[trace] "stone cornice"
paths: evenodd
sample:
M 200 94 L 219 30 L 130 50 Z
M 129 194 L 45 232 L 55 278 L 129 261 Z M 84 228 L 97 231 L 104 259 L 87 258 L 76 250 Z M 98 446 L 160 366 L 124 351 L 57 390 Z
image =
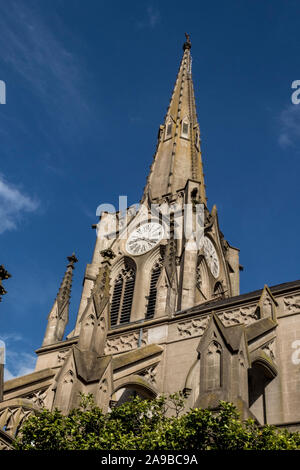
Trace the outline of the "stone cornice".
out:
M 6 381 L 4 385 L 4 392 L 8 392 L 11 390 L 15 390 L 19 388 L 23 388 L 27 385 L 31 385 L 34 383 L 38 383 L 55 375 L 55 371 L 53 369 L 49 368 L 45 369 L 28 374 L 21 377 L 17 377 L 17 378 Z
M 60 349 L 64 349 L 68 347 L 68 346 L 72 346 L 73 344 L 77 344 L 78 340 L 78 338 L 77 336 L 67 340 L 66 340 L 51 344 L 52 345 L 47 345 L 40 348 L 35 351 L 37 355 L 47 353 L 52 351 L 56 351 Z

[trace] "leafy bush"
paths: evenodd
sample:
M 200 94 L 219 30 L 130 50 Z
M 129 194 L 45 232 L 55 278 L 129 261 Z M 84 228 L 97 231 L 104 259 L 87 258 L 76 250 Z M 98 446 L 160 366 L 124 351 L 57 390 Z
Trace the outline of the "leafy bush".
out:
M 143 400 L 137 397 L 119 407 L 114 407 L 110 413 L 104 414 L 100 408 L 96 406 L 91 396 L 82 396 L 80 407 L 71 411 L 68 416 L 64 416 L 59 410 L 49 411 L 45 409 L 38 415 L 32 416 L 25 422 L 19 435 L 15 442 L 15 449 L 20 450 L 162 450 L 280 450 L 300 449 L 300 433 L 294 433 L 267 425 L 263 427 L 257 426 L 253 420 L 241 421 L 234 405 L 226 402 L 221 402 L 217 413 L 211 410 L 195 408 L 183 414 L 184 402 L 182 394 L 175 394 L 168 396 L 162 396 L 153 400 Z

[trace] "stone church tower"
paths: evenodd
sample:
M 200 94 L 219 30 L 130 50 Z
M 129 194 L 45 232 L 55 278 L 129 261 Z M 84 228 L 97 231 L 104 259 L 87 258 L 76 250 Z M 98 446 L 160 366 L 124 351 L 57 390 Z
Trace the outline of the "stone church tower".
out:
M 165 120 L 159 129 L 156 151 L 139 207 L 113 213 L 102 212 L 97 227 L 97 236 L 92 262 L 86 266 L 80 303 L 75 327 L 65 338 L 73 271 L 77 260 L 74 254 L 68 258 L 68 266 L 49 316 L 42 346 L 36 352 L 38 357 L 35 372 L 9 381 L 4 385 L 4 398 L 0 405 L 0 431 L 13 437 L 27 416 L 45 406 L 50 409 L 56 407 L 67 413 L 80 402 L 79 392 L 92 393 L 97 404 L 106 411 L 126 401 L 133 393 L 149 399 L 163 393 L 184 392 L 187 407 L 217 407 L 219 400 L 235 402 L 244 417 L 253 416 L 261 423 L 272 423 L 298 430 L 300 417 L 300 280 L 240 295 L 239 288 L 239 250 L 227 242 L 219 228 L 217 208 L 208 209 L 202 163 L 200 129 L 197 117 L 191 70 L 191 42 L 187 34 L 182 58 Z

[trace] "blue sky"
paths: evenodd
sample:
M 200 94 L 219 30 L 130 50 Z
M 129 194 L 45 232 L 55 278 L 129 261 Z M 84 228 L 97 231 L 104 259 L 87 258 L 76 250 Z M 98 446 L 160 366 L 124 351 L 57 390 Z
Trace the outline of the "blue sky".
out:
M 75 250 L 78 260 L 74 274 L 69 331 L 73 328 L 81 292 L 82 279 L 86 264 L 91 261 L 95 236 L 90 224 L 97 223 L 96 208 L 101 202 L 117 205 L 118 195 L 127 195 L 129 204 L 139 201 L 155 148 L 158 127 L 163 121 L 182 54 L 185 30 L 190 33 L 192 42 L 193 76 L 202 141 L 202 149 L 209 207 L 217 204 L 221 228 L 227 241 L 241 249 L 240 260 L 245 269 L 241 274 L 241 293 L 298 279 L 300 262 L 299 241 L 300 105 L 291 104 L 292 82 L 300 78 L 300 5 L 298 1 L 234 0 L 209 2 L 191 0 L 188 4 L 175 0 L 153 1 L 51 0 L 0 0 L 0 80 L 6 81 L 7 103 L 0 106 L 0 261 L 13 276 L 4 283 L 8 292 L 0 305 L 0 335 L 7 343 L 7 378 L 30 372 L 35 362 L 34 350 L 41 345 L 46 325 L 46 320 L 65 270 L 67 256 Z

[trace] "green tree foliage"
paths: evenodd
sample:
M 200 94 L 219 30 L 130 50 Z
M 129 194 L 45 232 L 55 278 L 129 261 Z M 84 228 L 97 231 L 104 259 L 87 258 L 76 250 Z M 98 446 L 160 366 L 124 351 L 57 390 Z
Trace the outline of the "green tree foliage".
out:
M 100 408 L 95 405 L 91 396 L 83 396 L 80 407 L 71 411 L 69 415 L 64 417 L 58 409 L 53 411 L 43 410 L 39 415 L 30 417 L 24 425 L 15 443 L 15 448 L 19 450 L 169 450 L 280 450 L 300 449 L 300 433 L 293 433 L 267 425 L 263 427 L 257 426 L 253 420 L 241 421 L 234 405 L 226 402 L 220 402 L 218 412 L 210 410 L 196 408 L 184 413 L 184 401 L 182 395 L 175 394 L 168 397 L 162 396 L 153 400 L 143 400 L 135 398 L 119 407 L 115 407 L 109 414 L 103 414 Z

